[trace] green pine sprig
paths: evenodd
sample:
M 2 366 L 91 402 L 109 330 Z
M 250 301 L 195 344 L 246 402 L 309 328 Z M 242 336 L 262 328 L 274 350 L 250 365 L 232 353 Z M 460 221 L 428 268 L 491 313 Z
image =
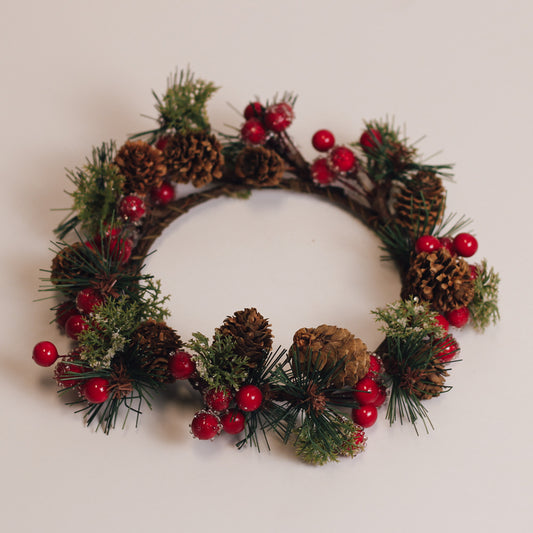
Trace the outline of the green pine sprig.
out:
M 477 276 L 474 282 L 474 298 L 468 307 L 470 312 L 470 322 L 476 330 L 483 332 L 491 323 L 496 324 L 500 317 L 498 306 L 498 298 L 500 278 L 498 273 L 496 273 L 492 267 L 488 267 L 486 259 L 483 259 L 481 264 L 476 265 Z

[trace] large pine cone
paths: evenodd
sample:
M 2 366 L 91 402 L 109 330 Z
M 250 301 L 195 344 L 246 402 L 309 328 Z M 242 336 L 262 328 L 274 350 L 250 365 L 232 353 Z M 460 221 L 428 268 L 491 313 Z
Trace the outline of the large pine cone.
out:
M 125 178 L 124 187 L 124 192 L 128 194 L 132 193 L 145 194 L 151 189 L 160 185 L 162 182 L 167 170 L 164 164 L 162 152 L 156 148 L 143 141 L 127 141 L 120 149 L 116 155 L 115 162 Z
M 444 364 L 436 359 L 433 359 L 425 369 L 406 369 L 404 374 L 400 383 L 400 387 L 409 393 L 413 394 L 421 400 L 430 399 L 441 394 L 445 388 L 445 380 L 448 373 L 445 369 Z
M 177 333 L 163 322 L 157 322 L 153 320 L 149 320 L 140 324 L 133 334 L 132 339 L 133 345 L 137 347 L 140 355 L 142 368 L 147 372 L 155 379 L 163 383 L 174 381 L 168 371 L 168 361 L 171 355 L 180 349 L 183 345 L 182 341 Z
M 184 134 L 176 134 L 169 138 L 163 152 L 169 175 L 173 180 L 179 183 L 187 183 L 192 182 L 195 187 L 201 187 L 209 183 L 214 179 L 222 178 L 224 161 L 221 144 L 214 135 L 202 132 Z
M 235 352 L 242 357 L 248 359 L 250 368 L 258 365 L 272 348 L 272 334 L 268 320 L 263 317 L 255 308 L 249 308 L 235 312 L 233 316 L 228 316 L 224 321 L 221 327 L 215 331 L 222 335 L 229 335 L 236 341 Z
M 395 208 L 395 222 L 399 225 L 406 229 L 413 238 L 418 236 L 433 227 L 441 221 L 445 205 L 445 190 L 442 184 L 442 180 L 432 172 L 418 172 L 411 180 L 403 184 L 395 199 L 394 210 Z
M 418 296 L 421 300 L 429 302 L 432 308 L 439 312 L 444 313 L 466 306 L 471 302 L 474 296 L 474 284 L 470 277 L 470 271 L 468 263 L 459 257 L 453 256 L 445 247 L 433 252 L 422 252 L 415 256 L 406 274 L 401 296 L 404 300 L 411 296 Z
M 301 328 L 294 334 L 293 343 L 290 349 L 291 355 L 297 354 L 300 365 L 306 365 L 310 356 L 313 364 L 317 364 L 317 369 L 331 369 L 342 359 L 342 363 L 332 379 L 333 384 L 338 388 L 345 386 L 354 386 L 360 379 L 366 375 L 369 369 L 370 359 L 365 343 L 356 337 L 346 329 L 328 325 L 321 325 L 316 328 Z
M 80 267 L 80 253 L 83 248 L 83 243 L 78 242 L 65 247 L 59 251 L 52 261 L 50 279 L 52 283 L 56 285 L 59 283 L 73 279 L 82 275 L 82 271 Z
M 278 185 L 284 173 L 284 166 L 283 161 L 279 155 L 275 152 L 260 146 L 255 147 L 247 147 L 242 150 L 237 157 L 235 165 L 235 176 L 248 185 L 259 187 L 266 187 Z

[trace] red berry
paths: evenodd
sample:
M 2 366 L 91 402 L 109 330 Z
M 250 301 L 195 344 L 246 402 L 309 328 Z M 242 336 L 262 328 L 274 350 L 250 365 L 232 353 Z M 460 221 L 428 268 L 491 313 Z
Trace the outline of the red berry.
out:
M 129 239 L 125 239 L 118 237 L 112 237 L 109 241 L 109 247 L 110 255 L 112 259 L 119 262 L 124 265 L 128 262 L 131 256 L 133 247 L 132 241 Z
M 241 135 L 243 140 L 251 144 L 263 144 L 266 139 L 266 130 L 262 123 L 259 119 L 255 118 L 249 118 L 244 124 L 241 129 Z
M 70 388 L 80 384 L 80 380 L 71 374 L 83 374 L 86 370 L 85 368 L 79 365 L 75 364 L 71 362 L 71 357 L 70 359 L 61 362 L 56 365 L 55 369 L 54 376 L 58 385 L 63 388 Z
M 320 152 L 326 152 L 334 146 L 335 142 L 335 138 L 332 132 L 326 129 L 316 131 L 312 138 L 312 144 L 315 149 Z
M 336 177 L 329 167 L 328 163 L 326 158 L 317 158 L 313 163 L 310 168 L 311 174 L 312 179 L 322 185 L 327 185 L 333 182 Z
M 364 377 L 356 383 L 355 388 L 353 395 L 354 399 L 361 405 L 373 405 L 377 399 L 379 395 L 379 386 L 372 378 L 368 377 Z
M 370 358 L 369 370 L 367 374 L 370 378 L 377 376 L 381 373 L 382 369 L 382 367 L 380 359 L 376 356 L 372 354 L 371 353 Z
M 278 133 L 285 130 L 292 122 L 294 118 L 294 113 L 292 107 L 286 102 L 282 102 L 280 103 L 271 105 L 266 109 L 264 119 L 266 128 L 270 130 Z
M 446 318 L 451 325 L 458 328 L 465 326 L 468 322 L 470 315 L 470 313 L 467 307 L 456 309 L 445 314 Z
M 479 274 L 478 270 L 476 265 L 469 265 L 470 274 L 470 278 L 472 281 L 476 280 Z
M 448 335 L 437 344 L 438 351 L 437 356 L 442 362 L 447 362 L 451 360 L 459 353 L 460 349 L 458 343 L 452 335 Z
M 440 242 L 436 237 L 429 235 L 420 236 L 416 241 L 415 245 L 415 249 L 416 253 L 427 252 L 432 252 L 437 250 L 441 248 L 442 246 Z
M 94 377 L 86 380 L 83 386 L 83 394 L 89 403 L 99 404 L 105 402 L 109 396 L 109 382 L 107 379 L 100 377 Z
M 375 423 L 377 419 L 377 408 L 372 405 L 366 405 L 361 407 L 352 409 L 352 420 L 357 424 L 365 428 L 371 427 Z
M 207 406 L 211 409 L 215 411 L 222 411 L 226 410 L 229 406 L 232 399 L 232 394 L 230 390 L 226 388 L 219 389 L 211 389 L 205 393 L 205 401 Z
M 248 412 L 253 411 L 258 409 L 262 403 L 263 397 L 261 390 L 257 386 L 249 384 L 244 386 L 237 392 L 236 397 L 237 404 L 240 410 Z
M 258 102 L 250 102 L 246 107 L 244 111 L 244 119 L 248 120 L 252 118 L 261 118 L 264 111 L 264 107 Z
M 476 252 L 478 248 L 478 243 L 475 237 L 468 233 L 460 233 L 454 238 L 453 243 L 456 250 L 459 255 L 465 257 L 469 257 L 473 256 Z
M 222 425 L 223 430 L 229 434 L 235 434 L 239 433 L 244 430 L 245 422 L 245 417 L 243 413 L 236 409 L 232 409 L 223 415 L 220 420 Z
M 210 440 L 219 434 L 221 428 L 219 419 L 215 414 L 205 411 L 201 411 L 194 416 L 191 425 L 191 431 L 195 437 L 201 440 Z
M 366 129 L 362 134 L 359 141 L 361 146 L 366 153 L 371 152 L 380 146 L 382 142 L 382 137 L 380 133 L 377 129 Z
M 445 332 L 448 332 L 449 328 L 449 323 L 447 319 L 441 314 L 438 314 L 435 318 L 435 323 L 436 325 L 441 327 Z
M 457 253 L 453 244 L 453 240 L 451 238 L 447 237 L 442 237 L 438 239 L 441 244 L 441 247 L 445 248 L 449 251 L 451 255 L 456 255 L 456 252 Z
M 163 151 L 165 148 L 169 140 L 169 136 L 162 136 L 158 138 L 155 144 L 155 147 L 161 151 Z
M 381 406 L 385 401 L 387 397 L 387 393 L 386 389 L 383 385 L 379 385 L 378 392 L 378 396 L 376 400 L 374 401 L 373 406 L 377 408 Z
M 102 296 L 99 292 L 91 288 L 81 289 L 76 298 L 76 305 L 79 311 L 86 314 L 89 314 L 93 312 L 94 308 L 103 304 L 104 300 Z
M 78 313 L 74 302 L 70 301 L 64 301 L 56 310 L 56 322 L 60 328 L 64 328 L 67 321 L 71 316 Z
M 176 353 L 169 358 L 168 363 L 168 369 L 171 375 L 176 379 L 189 379 L 193 375 L 196 370 L 196 365 L 191 355 L 185 352 L 181 351 Z
M 88 325 L 86 321 L 83 316 L 79 314 L 75 314 L 70 317 L 67 321 L 65 325 L 65 330 L 67 335 L 76 341 L 81 332 L 88 329 Z
M 128 220 L 132 222 L 136 222 L 140 220 L 144 215 L 146 211 L 145 203 L 141 198 L 135 195 L 129 195 L 122 198 L 119 206 L 119 210 L 120 214 L 124 220 Z
M 161 185 L 151 188 L 151 198 L 154 203 L 158 205 L 166 205 L 172 201 L 175 197 L 175 190 L 172 184 L 167 181 L 163 181 Z
M 58 357 L 58 353 L 57 349 L 54 344 L 48 341 L 43 341 L 36 344 L 33 349 L 33 353 L 32 357 L 36 364 L 40 366 L 47 367 L 51 366 L 56 361 Z
M 333 149 L 329 155 L 329 164 L 331 168 L 334 172 L 347 172 L 351 171 L 355 169 L 357 163 L 357 159 L 353 151 L 349 148 L 345 146 L 338 146 Z

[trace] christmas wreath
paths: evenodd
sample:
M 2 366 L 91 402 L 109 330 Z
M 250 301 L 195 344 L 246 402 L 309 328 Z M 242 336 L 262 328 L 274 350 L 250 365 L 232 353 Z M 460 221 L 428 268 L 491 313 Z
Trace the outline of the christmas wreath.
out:
M 74 343 L 69 353 L 62 356 L 50 341 L 38 342 L 32 356 L 39 366 L 55 366 L 54 375 L 60 390 L 83 415 L 87 425 L 94 423 L 107 433 L 131 412 L 137 419 L 156 393 L 176 380 L 187 380 L 202 396 L 204 408 L 194 416 L 190 426 L 194 438 L 209 440 L 224 432 L 241 436 L 236 446 L 261 446 L 274 433 L 306 462 L 318 464 L 359 453 L 366 444 L 364 430 L 375 423 L 379 406 L 386 405 L 386 419 L 431 427 L 425 401 L 450 390 L 444 381 L 460 349 L 449 328 L 470 325 L 481 331 L 499 318 L 497 304 L 499 277 L 485 260 L 469 265 L 468 261 L 479 248 L 475 236 L 464 231 L 470 220 L 445 213 L 445 179 L 450 177 L 451 166 L 421 163 L 417 149 L 388 121 L 368 121 L 357 143 L 339 146 L 330 130 L 316 131 L 311 143 L 320 155 L 311 163 L 306 161 L 287 132 L 294 119 L 295 96 L 287 94 L 270 102 L 251 101 L 244 110 L 244 123 L 232 134 L 212 134 L 205 105 L 217 88 L 184 70 L 171 76 L 165 94 L 155 96 L 158 115 L 156 128 L 134 135 L 119 148 L 112 141 L 95 148 L 84 165 L 69 172 L 73 205 L 68 215 L 55 230 L 54 257 L 40 290 L 52 292 L 55 323 Z M 400 299 L 373 312 L 386 337 L 373 353 L 347 329 L 326 325 L 298 329 L 289 348 L 274 350 L 270 323 L 253 307 L 230 314 L 212 336 L 196 332 L 187 344 L 165 321 L 168 316 L 160 285 L 142 266 L 155 240 L 171 222 L 195 206 L 217 197 L 247 198 L 254 189 L 279 189 L 310 194 L 326 199 L 357 217 L 380 237 L 385 260 L 394 261 L 403 282 Z M 192 183 L 194 192 L 178 195 L 176 184 Z

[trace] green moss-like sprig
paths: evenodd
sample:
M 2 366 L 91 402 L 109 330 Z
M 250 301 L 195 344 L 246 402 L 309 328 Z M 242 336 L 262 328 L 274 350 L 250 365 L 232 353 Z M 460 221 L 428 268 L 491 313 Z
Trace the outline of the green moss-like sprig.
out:
M 500 316 L 498 306 L 498 291 L 500 279 L 499 274 L 495 272 L 492 267 L 488 267 L 486 259 L 483 259 L 482 263 L 476 266 L 477 276 L 474 282 L 474 297 L 469 306 L 471 323 L 476 330 L 483 331 L 492 323 L 494 324 L 499 320 Z

